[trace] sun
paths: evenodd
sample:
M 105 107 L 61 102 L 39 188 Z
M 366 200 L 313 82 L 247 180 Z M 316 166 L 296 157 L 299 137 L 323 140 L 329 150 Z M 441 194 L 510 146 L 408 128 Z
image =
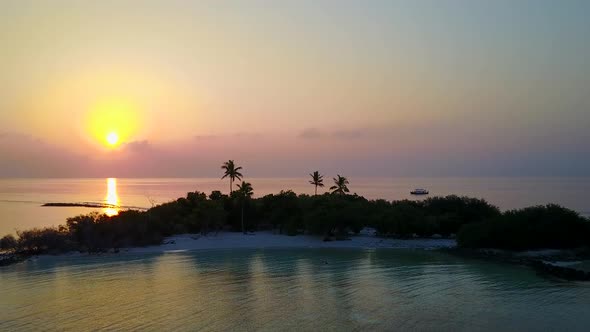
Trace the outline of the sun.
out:
M 119 137 L 117 133 L 115 132 L 110 132 L 106 137 L 106 142 L 107 142 L 109 146 L 116 146 L 119 142 Z
M 122 98 L 105 98 L 105 99 L 91 103 L 87 116 L 87 129 L 90 137 L 96 142 L 105 147 L 111 149 L 118 147 L 125 142 L 132 141 L 134 136 L 136 136 L 140 125 L 139 108 L 133 101 Z

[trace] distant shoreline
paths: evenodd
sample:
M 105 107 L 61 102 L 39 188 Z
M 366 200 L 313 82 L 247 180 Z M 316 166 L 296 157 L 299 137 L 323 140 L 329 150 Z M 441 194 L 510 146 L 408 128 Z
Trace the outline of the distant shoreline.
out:
M 105 203 L 87 202 L 51 202 L 49 203 L 45 203 L 40 206 L 45 207 L 77 207 L 98 208 L 121 209 L 130 209 L 143 211 L 149 209 L 144 207 L 130 206 L 123 206 Z

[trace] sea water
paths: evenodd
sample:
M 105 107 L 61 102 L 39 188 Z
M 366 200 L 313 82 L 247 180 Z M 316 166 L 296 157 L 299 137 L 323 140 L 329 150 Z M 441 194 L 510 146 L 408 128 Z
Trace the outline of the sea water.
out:
M 203 330 L 226 331 L 271 331 L 282 330 L 305 331 L 361 331 L 394 330 L 444 331 L 587 331 L 590 324 L 590 284 L 560 281 L 536 275 L 534 271 L 526 267 L 459 258 L 435 251 L 392 249 L 257 249 L 241 250 L 208 250 L 154 254 L 121 254 L 44 257 L 19 264 L 0 268 L 0 331 L 37 330 L 65 330 L 78 331 L 95 330 L 188 331 Z

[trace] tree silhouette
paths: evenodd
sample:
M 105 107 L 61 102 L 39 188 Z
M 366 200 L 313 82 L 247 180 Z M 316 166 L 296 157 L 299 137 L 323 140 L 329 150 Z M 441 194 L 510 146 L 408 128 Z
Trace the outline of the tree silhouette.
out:
M 331 189 L 333 194 L 337 194 L 344 195 L 349 192 L 349 190 L 347 186 L 349 182 L 346 177 L 343 177 L 337 174 L 337 178 L 333 178 L 334 182 L 335 185 L 329 188 Z
M 241 180 L 243 176 L 239 171 L 243 168 L 241 167 L 236 167 L 236 166 L 233 160 L 228 160 L 226 163 L 225 161 L 221 167 L 221 169 L 225 169 L 225 172 L 221 179 L 223 179 L 227 177 L 230 179 L 230 194 L 233 193 L 233 183 L 237 178 L 237 180 Z
M 8 251 L 9 250 L 13 250 L 17 247 L 18 243 L 15 237 L 14 236 L 9 234 L 5 236 L 0 239 L 0 250 L 4 250 Z
M 244 226 L 244 204 L 246 200 L 250 198 L 253 194 L 253 189 L 251 184 L 247 182 L 243 181 L 242 182 L 242 183 L 237 185 L 238 189 L 237 194 L 240 199 L 241 203 L 241 225 L 243 234 L 247 234 L 246 233 Z
M 312 180 L 309 181 L 309 183 L 315 186 L 315 195 L 317 195 L 317 191 L 318 187 L 324 187 L 323 179 L 323 175 L 320 174 L 319 171 L 315 171 L 314 173 L 308 174 L 311 176 Z

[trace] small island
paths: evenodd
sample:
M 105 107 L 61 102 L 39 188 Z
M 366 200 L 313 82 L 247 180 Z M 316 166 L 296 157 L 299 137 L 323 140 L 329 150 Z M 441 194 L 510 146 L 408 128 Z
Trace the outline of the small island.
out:
M 401 200 L 397 201 L 371 200 L 349 192 L 349 179 L 340 175 L 333 179 L 334 184 L 326 194 L 300 195 L 288 190 L 254 199 L 252 185 L 244 180 L 233 190 L 234 181 L 242 179 L 241 169 L 231 160 L 223 164 L 225 172 L 223 178 L 229 178 L 230 194 L 214 191 L 208 195 L 197 190 L 170 202 L 158 205 L 144 211 L 129 208 L 111 216 L 95 213 L 68 218 L 65 224 L 55 227 L 17 231 L 17 237 L 6 235 L 0 241 L 0 247 L 4 253 L 2 264 L 15 263 L 32 255 L 65 253 L 73 251 L 91 253 L 118 252 L 123 248 L 154 246 L 208 237 L 210 242 L 219 241 L 227 247 L 263 247 L 268 245 L 290 247 L 319 245 L 324 242 L 345 243 L 331 246 L 389 248 L 401 247 L 444 248 L 454 253 L 527 264 L 566 278 L 588 280 L 590 275 L 584 272 L 569 273 L 570 265 L 551 264 L 545 260 L 554 257 L 571 261 L 587 259 L 590 242 L 590 222 L 576 212 L 557 205 L 537 206 L 503 212 L 483 199 L 455 196 L 431 197 L 421 201 Z M 311 176 L 310 184 L 316 188 L 324 186 L 322 175 L 315 171 Z M 204 248 L 201 241 L 199 245 L 187 244 L 182 249 Z M 430 239 L 417 245 L 407 242 L 413 239 Z M 300 241 L 287 240 L 286 236 L 301 237 Z M 230 236 L 230 231 L 241 236 Z M 261 235 L 253 238 L 253 232 Z

